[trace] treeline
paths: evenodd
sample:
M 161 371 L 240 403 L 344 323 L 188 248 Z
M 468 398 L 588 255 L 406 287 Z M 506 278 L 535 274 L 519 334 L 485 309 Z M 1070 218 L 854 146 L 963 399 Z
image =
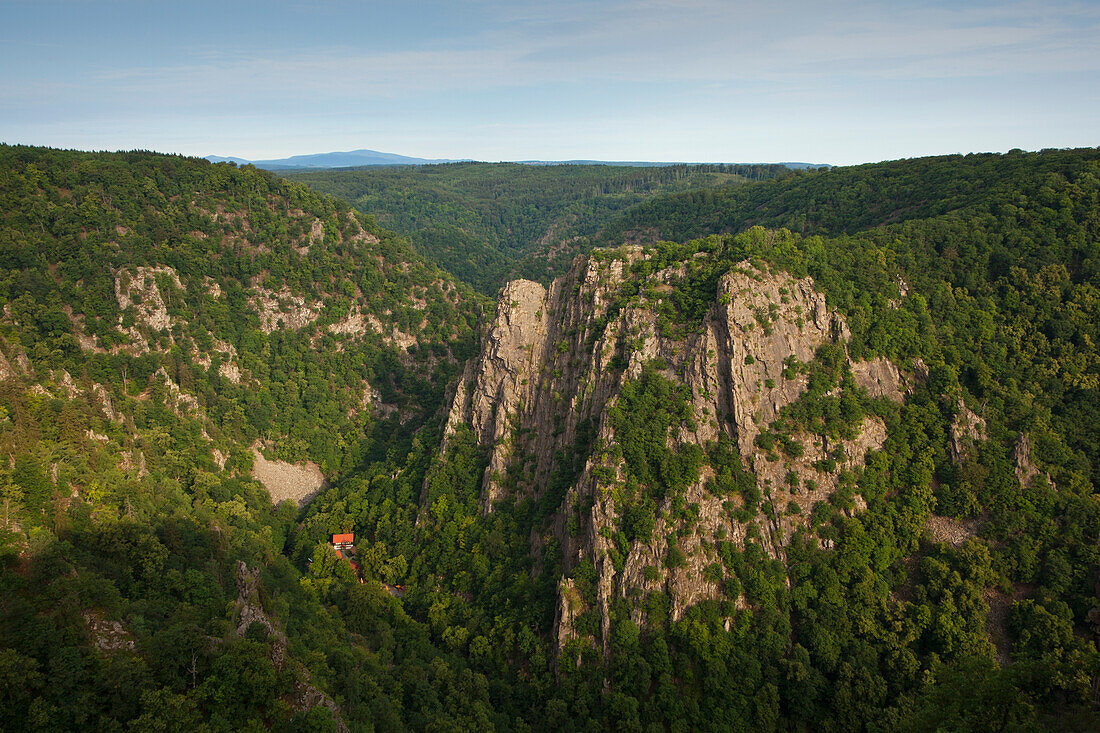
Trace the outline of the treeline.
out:
M 713 233 L 737 233 L 755 225 L 787 229 L 800 234 L 847 234 L 874 227 L 955 214 L 963 218 L 1011 218 L 1021 211 L 1050 205 L 1040 199 L 1048 187 L 1063 178 L 1086 175 L 1090 163 L 1100 159 L 1100 148 L 1031 153 L 1015 150 L 1005 155 L 991 154 L 949 155 L 836 168 L 801 171 L 798 175 L 733 189 L 693 191 L 661 197 L 640 204 L 609 225 L 599 243 L 618 243 L 630 231 L 656 228 L 662 238 L 681 242 Z
M 375 216 L 380 223 L 407 236 L 418 252 L 490 296 L 510 277 L 521 276 L 545 281 L 565 271 L 577 250 L 572 238 L 595 233 L 615 215 L 652 196 L 672 191 L 715 186 L 728 186 L 790 174 L 786 167 L 775 165 L 682 165 L 647 167 L 564 164 L 560 165 L 529 165 L 510 163 L 458 163 L 454 164 L 294 172 L 286 174 L 292 179 L 350 202 L 359 210 Z

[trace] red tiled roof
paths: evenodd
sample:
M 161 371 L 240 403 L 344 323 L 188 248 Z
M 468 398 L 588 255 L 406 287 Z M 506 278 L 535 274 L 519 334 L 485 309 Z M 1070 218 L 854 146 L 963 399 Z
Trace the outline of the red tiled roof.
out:
M 332 542 L 334 545 L 343 544 L 350 544 L 354 542 L 354 533 L 345 533 L 343 534 L 334 534 L 332 537 Z

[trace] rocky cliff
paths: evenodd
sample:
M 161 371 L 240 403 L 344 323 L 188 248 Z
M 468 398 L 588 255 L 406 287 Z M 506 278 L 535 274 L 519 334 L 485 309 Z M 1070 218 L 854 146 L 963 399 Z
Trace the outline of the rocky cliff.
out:
M 637 246 L 577 258 L 570 272 L 547 287 L 526 280 L 509 283 L 501 293 L 495 318 L 485 331 L 481 356 L 468 364 L 449 413 L 448 435 L 466 424 L 490 455 L 482 482 L 481 503 L 485 513 L 510 492 L 552 504 L 548 520 L 531 537 L 534 552 L 555 538 L 563 552 L 556 630 L 559 646 L 586 634 L 607 651 L 613 599 L 643 599 L 655 591 L 667 594 L 674 620 L 692 605 L 706 599 L 745 600 L 730 597 L 719 547 L 757 542 L 768 556 L 781 560 L 792 533 L 805 525 L 816 504 L 837 491 L 845 470 L 862 464 L 867 452 L 880 447 L 887 436 L 881 419 L 864 415 L 842 436 L 796 430 L 783 452 L 771 445 L 769 429 L 807 390 L 810 368 L 822 346 L 836 345 L 849 386 L 867 398 L 902 399 L 903 384 L 898 369 L 885 359 L 851 364 L 844 347 L 850 336 L 844 317 L 832 311 L 812 281 L 742 261 L 719 274 L 710 304 L 701 318 L 669 319 L 669 300 L 698 271 L 712 264 L 705 253 L 657 270 L 651 263 L 655 253 Z M 688 468 L 675 489 L 654 490 L 633 476 L 619 433 L 632 424 L 621 402 L 624 386 L 638 382 L 644 372 L 670 386 L 668 403 L 682 402 L 680 419 L 670 422 L 665 447 Z M 739 494 L 723 490 L 714 457 L 719 444 L 736 455 L 751 486 Z M 628 514 L 651 501 L 651 527 L 626 528 Z M 643 622 L 642 603 L 632 604 L 634 621 Z M 587 580 L 575 581 L 575 569 L 587 568 Z M 584 614 L 595 614 L 597 623 L 581 624 Z M 856 511 L 862 502 L 855 496 L 846 507 Z

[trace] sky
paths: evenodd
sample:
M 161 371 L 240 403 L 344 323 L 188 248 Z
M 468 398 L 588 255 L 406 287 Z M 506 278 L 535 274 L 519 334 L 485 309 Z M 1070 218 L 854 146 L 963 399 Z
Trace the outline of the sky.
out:
M 252 159 L 365 148 L 419 157 L 491 160 L 572 159 L 743 162 L 799 161 L 847 164 L 943 153 L 1100 146 L 1100 1 L 990 2 L 672 0 L 453 0 L 447 1 L 249 0 L 0 0 L 0 142 L 95 150 L 146 149 L 195 155 L 231 155 Z

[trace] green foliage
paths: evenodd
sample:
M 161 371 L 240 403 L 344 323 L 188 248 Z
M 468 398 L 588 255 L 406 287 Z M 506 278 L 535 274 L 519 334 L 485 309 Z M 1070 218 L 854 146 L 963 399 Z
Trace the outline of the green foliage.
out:
M 1046 150 L 1039 153 L 948 155 L 827 169 L 815 169 L 735 189 L 694 191 L 656 198 L 636 206 L 606 228 L 605 236 L 615 244 L 627 231 L 655 227 L 663 238 L 680 242 L 714 233 L 735 233 L 757 225 L 809 234 L 843 235 L 891 223 L 932 219 L 955 213 L 961 218 L 979 218 L 986 213 L 1023 223 L 1035 209 L 1061 203 L 1059 187 L 1067 179 L 1082 175 L 1082 164 L 1094 163 L 1100 154 L 1096 149 Z M 1056 216 L 1046 220 L 1054 226 L 1061 224 Z
M 669 447 L 670 431 L 692 421 L 686 388 L 674 384 L 661 374 L 656 363 L 645 364 L 638 379 L 624 384 L 617 404 L 608 411 L 623 457 L 629 480 L 636 484 L 645 496 L 658 500 L 670 495 L 678 495 L 697 480 L 704 456 L 697 446 L 685 445 L 674 450 Z
M 550 165 L 460 163 L 404 167 L 383 167 L 287 173 L 288 177 L 320 191 L 338 196 L 410 239 L 417 251 L 485 294 L 494 294 L 507 278 L 518 276 L 544 281 L 566 272 L 574 255 L 591 246 L 580 237 L 595 234 L 605 223 L 637 203 L 663 193 L 710 186 L 730 186 L 790 174 L 787 168 L 777 165 L 682 165 L 645 167 L 570 164 Z
M 785 364 L 785 378 L 807 375 L 808 391 L 756 440 L 758 448 L 797 456 L 796 431 L 847 439 L 865 417 L 886 422 L 888 441 L 862 472 L 842 474 L 840 491 L 814 507 L 810 522 L 833 549 L 825 551 L 804 535 L 793 538 L 785 567 L 766 559 L 757 542 L 748 540 L 742 553 L 722 542 L 727 594 L 751 604 L 728 636 L 696 606 L 697 620 L 664 632 L 658 593 L 645 602 L 653 646 L 674 654 L 679 703 L 663 702 L 656 682 L 639 691 L 641 725 L 751 720 L 754 730 L 773 724 L 839 729 L 1036 729 L 1061 725 L 1074 731 L 1096 727 L 1084 691 L 1096 680 L 1097 651 L 1088 631 L 1098 559 L 1097 444 L 1091 410 L 1100 378 L 1096 336 L 1100 227 L 1094 203 L 1100 181 L 1096 150 L 921 160 L 814 173 L 705 196 L 686 194 L 643 205 L 625 218 L 621 231 L 657 226 L 665 236 L 681 239 L 727 230 L 733 234 L 655 246 L 635 265 L 615 305 L 646 305 L 658 313 L 666 336 L 695 331 L 716 299 L 719 276 L 743 261 L 812 278 L 852 329 L 848 352 L 855 359 L 885 356 L 919 374 L 922 359 L 929 375 L 901 407 L 869 398 L 854 384 L 837 347 L 826 348 L 811 364 Z M 957 547 L 921 545 L 923 528 L 932 511 L 980 518 L 980 535 Z M 957 464 L 949 456 L 950 431 L 960 399 L 981 410 L 990 437 Z M 1026 432 L 1040 475 L 1021 483 L 1015 474 L 1013 451 Z M 686 262 L 686 275 L 670 295 L 646 289 L 650 274 Z M 712 493 L 726 495 L 737 473 L 709 484 Z M 746 229 L 756 221 L 809 233 Z M 866 512 L 852 517 L 856 491 L 870 504 Z M 783 674 L 773 699 L 764 678 Z M 750 650 L 754 667 L 738 661 L 736 649 Z M 743 522 L 752 516 L 732 502 L 731 509 Z M 717 445 L 708 452 L 716 465 L 724 452 Z M 820 468 L 835 471 L 835 456 L 828 456 Z
M 744 468 L 736 443 L 723 433 L 717 442 L 708 447 L 708 460 L 715 473 L 712 492 L 718 496 L 740 496 L 742 503 L 742 511 L 749 516 L 754 516 L 760 499 L 760 494 L 755 477 Z
M 912 377 L 904 404 L 873 400 L 855 385 L 840 344 L 825 346 L 808 365 L 788 359 L 783 378 L 806 377 L 807 389 L 756 441 L 777 460 L 799 457 L 801 432 L 845 440 L 869 416 L 886 424 L 886 444 L 859 469 L 840 472 L 838 489 L 777 552 L 771 522 L 800 505 L 771 495 L 761 518 L 759 488 L 724 427 L 706 451 L 676 445 L 679 431 L 692 426 L 688 395 L 663 365 L 647 364 L 607 416 L 618 446 L 594 445 L 591 422 L 556 456 L 538 496 L 524 455 L 496 481 L 502 500 L 482 506 L 487 455 L 463 426 L 443 440 L 444 393 L 471 350 L 480 299 L 416 257 L 403 240 L 350 216 L 347 206 L 253 169 L 143 153 L 95 155 L 0 146 L 0 368 L 0 572 L 0 729 L 333 730 L 328 708 L 294 703 L 305 679 L 330 696 L 350 729 L 931 730 L 1094 730 L 1092 699 L 1100 663 L 1090 625 L 1100 558 L 1098 290 L 1100 155 L 1090 150 L 928 159 L 834 170 L 651 201 L 630 213 L 601 242 L 646 225 L 682 242 L 659 243 L 631 269 L 613 307 L 652 306 L 664 332 L 685 336 L 700 328 L 723 275 L 742 263 L 811 277 L 851 328 L 848 357 L 889 356 Z M 437 250 L 492 280 L 561 215 L 615 209 L 589 201 L 542 212 L 537 201 L 567 202 L 567 185 L 620 171 L 533 171 L 531 209 L 485 203 L 528 183 L 492 184 L 501 172 L 469 165 L 427 175 L 483 181 L 457 202 Z M 641 570 L 649 584 L 682 566 L 699 509 L 683 496 L 708 463 L 707 490 L 746 531 L 706 541 L 703 577 L 723 595 L 678 611 L 664 588 L 637 597 L 611 592 L 605 658 L 599 585 L 610 565 L 621 579 L 630 542 L 651 542 L 663 501 L 671 506 L 667 554 Z M 558 509 L 595 452 L 621 523 L 605 529 L 607 557 L 568 559 L 580 609 L 573 626 L 582 638 L 558 652 L 553 633 L 563 561 L 587 528 Z M 306 509 L 276 506 L 250 476 L 255 439 L 269 441 L 271 457 L 318 462 L 331 482 Z M 264 330 L 250 298 L 259 286 L 316 303 L 318 320 L 299 328 Z M 126 309 L 115 298 L 115 282 L 167 264 L 183 287 L 161 269 L 149 276 L 174 322 L 154 330 L 142 310 L 155 303 L 152 286 L 136 287 Z M 418 339 L 402 350 L 375 334 L 352 338 L 328 330 L 357 309 Z M 952 461 L 951 430 L 961 399 L 985 419 L 987 437 Z M 255 598 L 277 633 L 258 621 L 239 629 L 238 563 L 260 570 Z M 407 194 L 409 223 L 440 220 L 452 200 Z M 354 530 L 363 580 L 326 545 L 330 534 Z M 684 263 L 684 277 L 667 295 L 651 285 L 655 271 Z M 412 171 L 396 171 L 370 204 L 399 199 Z M 218 370 L 229 358 L 217 343 L 230 345 L 245 379 L 235 384 Z M 377 389 L 391 415 L 362 407 L 363 381 Z M 475 240 L 479 227 L 520 234 L 489 241 L 500 262 Z M 182 409 L 161 374 L 197 401 Z M 1015 461 L 1026 434 L 1034 476 Z M 956 532 L 951 543 L 934 543 L 927 526 Z M 761 308 L 756 329 L 774 327 L 774 313 Z
M 276 458 L 318 461 L 329 479 L 394 476 L 394 465 L 410 467 L 392 495 L 413 518 L 427 453 L 414 438 L 437 413 L 447 381 L 471 349 L 480 300 L 419 259 L 403 241 L 351 216 L 346 205 L 256 170 L 141 152 L 104 155 L 1 146 L 0 162 L 0 299 L 10 315 L 0 326 L 0 352 L 18 366 L 0 382 L 0 444 L 12 458 L 0 472 L 0 637 L 0 726 L 6 730 L 157 727 L 185 730 L 334 729 L 328 710 L 296 706 L 299 684 L 307 679 L 340 702 L 343 720 L 354 730 L 465 724 L 482 729 L 488 693 L 472 680 L 458 692 L 446 670 L 465 680 L 465 663 L 432 647 L 426 627 L 410 619 L 378 585 L 360 586 L 350 565 L 323 550 L 307 573 L 306 558 L 331 528 L 307 522 L 298 530 L 294 504 L 273 507 L 266 491 L 250 478 L 253 439 L 270 439 Z M 260 287 L 318 304 L 321 316 L 300 329 L 263 330 L 251 295 Z M 409 540 L 399 532 L 364 546 L 368 573 L 394 583 L 407 579 Z M 259 601 L 288 646 L 258 621 L 236 632 L 237 562 L 260 569 Z M 346 337 L 327 330 L 354 306 L 383 325 L 418 334 L 419 346 L 398 350 L 377 334 Z M 360 403 L 367 383 L 394 409 L 389 420 Z M 432 679 L 432 695 L 404 699 L 403 679 Z M 169 327 L 157 330 L 143 310 L 163 303 Z M 243 379 L 231 382 L 220 369 L 231 357 Z M 132 294 L 125 312 L 119 309 L 115 283 Z M 406 306 L 415 294 L 428 302 L 422 311 Z M 348 635 L 344 613 L 355 633 L 370 637 L 369 645 Z M 307 547 L 291 564 L 282 552 Z M 224 469 L 213 460 L 213 447 L 225 458 Z M 173 401 L 177 388 L 194 402 Z M 338 531 L 345 517 L 328 518 Z M 310 233 L 316 220 L 324 237 Z

